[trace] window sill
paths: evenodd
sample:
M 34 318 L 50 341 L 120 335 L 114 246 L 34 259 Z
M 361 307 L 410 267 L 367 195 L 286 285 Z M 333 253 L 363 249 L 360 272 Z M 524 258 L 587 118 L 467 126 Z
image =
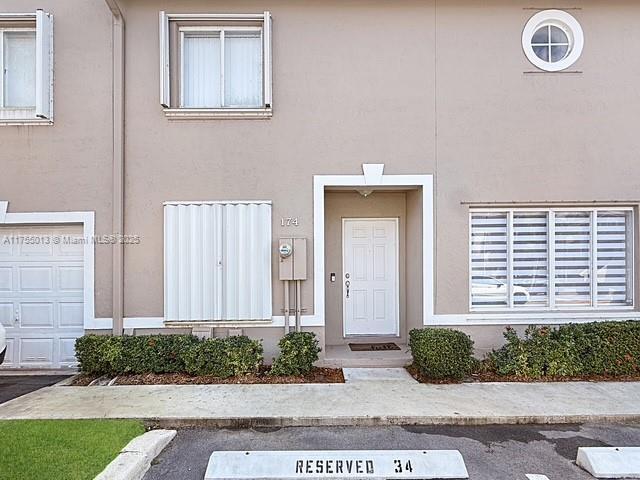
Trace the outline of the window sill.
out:
M 9 119 L 4 119 L 0 118 L 0 126 L 23 126 L 27 125 L 42 126 L 53 125 L 53 120 L 49 119 L 15 119 L 17 118 Z
M 197 109 L 175 108 L 164 108 L 164 112 L 167 118 L 174 120 L 196 120 L 219 119 L 268 119 L 272 117 L 272 108 L 259 108 L 237 109 Z

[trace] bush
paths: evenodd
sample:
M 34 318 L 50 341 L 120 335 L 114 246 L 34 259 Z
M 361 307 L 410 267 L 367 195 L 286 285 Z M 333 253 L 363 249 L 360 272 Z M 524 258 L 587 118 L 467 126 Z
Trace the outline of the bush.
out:
M 188 349 L 184 354 L 184 359 L 187 373 L 194 375 L 211 375 L 223 378 L 257 373 L 263 361 L 263 349 L 261 343 L 256 340 L 252 340 L 245 336 L 234 336 L 230 337 L 207 339 Z
M 114 363 L 118 372 L 138 374 L 151 373 L 159 374 L 168 373 L 185 372 L 185 366 L 183 356 L 184 352 L 201 341 L 196 337 L 191 335 L 152 335 L 148 336 L 122 336 L 122 348 L 120 364 Z
M 476 363 L 473 354 L 473 341 L 465 334 L 459 331 L 441 328 L 412 329 L 409 333 L 409 344 L 413 359 L 413 364 L 423 374 L 429 378 L 436 379 L 451 379 L 460 380 L 471 373 Z
M 246 337 L 233 337 L 202 341 L 191 335 L 108 336 L 86 335 L 76 340 L 76 355 L 80 364 L 80 370 L 84 373 L 118 375 L 122 374 L 171 373 L 186 373 L 219 375 L 225 377 L 257 371 L 262 361 L 262 347 L 259 342 L 250 340 Z
M 584 376 L 593 375 L 606 375 L 615 376 L 640 374 L 640 322 L 629 321 L 627 322 L 598 322 L 583 324 L 569 324 L 558 328 L 529 326 L 525 332 L 524 338 L 520 338 L 512 328 L 507 328 L 505 334 L 506 344 L 489 355 L 489 363 L 498 375 L 510 375 L 527 378 Z
M 80 371 L 87 374 L 101 374 L 109 370 L 109 366 L 103 355 L 101 349 L 107 339 L 112 337 L 93 335 L 86 335 L 77 339 L 75 343 L 76 358 L 78 359 Z
M 292 332 L 285 335 L 279 342 L 280 354 L 275 360 L 271 368 L 270 373 L 274 375 L 305 375 L 311 371 L 314 363 L 319 359 L 318 355 L 321 350 L 318 345 L 318 341 L 315 334 L 311 332 Z

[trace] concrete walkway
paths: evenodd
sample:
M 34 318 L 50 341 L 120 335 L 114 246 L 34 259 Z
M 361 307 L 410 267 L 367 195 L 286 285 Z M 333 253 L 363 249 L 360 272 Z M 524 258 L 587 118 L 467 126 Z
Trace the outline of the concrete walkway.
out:
M 0 419 L 22 419 L 137 418 L 154 421 L 163 426 L 205 425 L 210 426 L 267 426 L 362 425 L 507 424 L 530 423 L 563 423 L 640 421 L 640 382 L 574 383 L 481 383 L 450 385 L 429 385 L 406 382 L 378 382 L 371 381 L 340 384 L 149 386 L 78 387 L 56 386 L 44 388 L 0 405 Z

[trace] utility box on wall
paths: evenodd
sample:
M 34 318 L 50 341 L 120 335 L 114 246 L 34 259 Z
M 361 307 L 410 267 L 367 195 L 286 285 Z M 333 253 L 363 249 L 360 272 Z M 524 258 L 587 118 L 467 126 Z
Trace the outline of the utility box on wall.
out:
M 307 280 L 307 259 L 306 238 L 281 238 L 279 241 L 278 251 L 279 255 L 279 280 Z

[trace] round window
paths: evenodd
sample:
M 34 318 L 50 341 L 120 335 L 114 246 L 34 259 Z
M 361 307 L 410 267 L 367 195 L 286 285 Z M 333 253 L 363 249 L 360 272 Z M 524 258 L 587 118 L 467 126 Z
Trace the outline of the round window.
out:
M 584 42 L 583 31 L 575 18 L 566 12 L 558 10 L 546 10 L 535 15 L 527 22 L 523 34 L 522 43 L 525 54 L 531 63 L 544 71 L 559 71 L 567 68 L 574 64 L 581 55 Z

